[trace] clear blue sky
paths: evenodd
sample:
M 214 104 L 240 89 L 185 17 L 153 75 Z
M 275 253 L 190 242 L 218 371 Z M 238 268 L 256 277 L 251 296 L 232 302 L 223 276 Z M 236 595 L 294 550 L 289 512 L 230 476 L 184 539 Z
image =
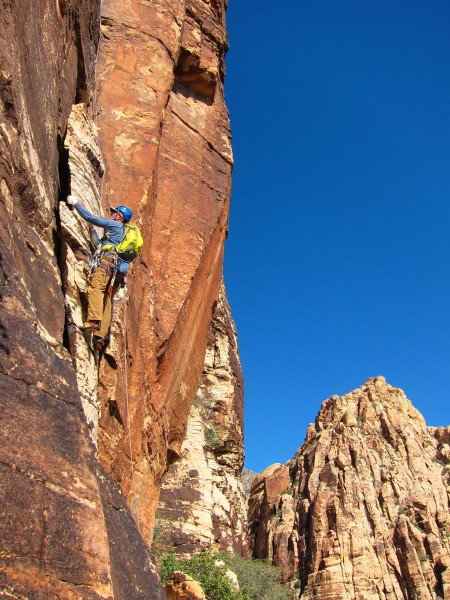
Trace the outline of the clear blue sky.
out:
M 373 376 L 382 375 L 393 385 L 402 388 L 430 425 L 450 425 L 450 2 L 444 0 L 230 0 L 227 15 L 230 49 L 227 58 L 226 97 L 231 117 L 235 162 L 229 235 L 226 247 L 225 278 L 232 311 L 237 327 L 245 381 L 246 467 L 257 471 L 290 458 L 303 442 L 308 422 L 313 422 L 323 400 L 333 394 L 345 394 Z

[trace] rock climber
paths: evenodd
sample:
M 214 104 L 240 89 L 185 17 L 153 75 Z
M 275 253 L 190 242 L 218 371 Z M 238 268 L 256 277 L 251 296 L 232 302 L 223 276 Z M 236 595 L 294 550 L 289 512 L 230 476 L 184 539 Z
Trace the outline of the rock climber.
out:
M 128 269 L 128 262 L 120 259 L 114 251 L 114 247 L 120 244 L 124 238 L 124 224 L 130 221 L 132 217 L 132 211 L 125 206 L 110 207 L 110 218 L 95 216 L 80 204 L 76 196 L 69 195 L 66 200 L 67 204 L 75 208 L 82 218 L 90 224 L 104 229 L 104 235 L 101 240 L 91 226 L 91 236 L 98 247 L 94 255 L 97 259 L 94 263 L 94 271 L 89 283 L 87 294 L 88 298 L 88 305 L 87 320 L 80 329 L 84 331 L 94 331 L 93 347 L 98 351 L 104 348 L 112 317 L 112 301 L 119 287 L 123 282 Z

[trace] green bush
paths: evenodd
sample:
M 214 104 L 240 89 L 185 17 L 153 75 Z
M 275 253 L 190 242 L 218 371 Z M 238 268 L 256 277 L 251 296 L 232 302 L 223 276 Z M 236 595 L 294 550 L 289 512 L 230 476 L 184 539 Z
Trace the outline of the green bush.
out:
M 291 592 L 280 583 L 280 573 L 278 568 L 262 560 L 247 560 L 236 554 L 215 554 L 208 549 L 185 560 L 179 560 L 173 552 L 169 552 L 162 560 L 162 578 L 164 584 L 174 570 L 182 571 L 201 583 L 203 589 L 208 600 L 290 600 Z M 229 569 L 236 573 L 241 590 L 236 590 L 233 585 L 225 575 L 226 567 L 216 567 L 215 563 L 219 559 L 223 561 Z
M 169 578 L 172 572 L 176 570 L 182 570 L 178 566 L 178 562 L 175 555 L 174 551 L 169 551 L 161 560 L 162 576 L 161 574 L 162 583 L 165 584 Z
M 265 560 L 253 559 L 255 560 L 247 560 L 236 554 L 226 554 L 221 557 L 229 568 L 237 575 L 241 592 L 247 595 L 252 600 L 289 600 L 292 596 L 291 591 L 282 585 L 280 572 L 278 568 Z
M 223 439 L 226 434 L 226 430 L 223 426 L 219 424 L 214 423 L 205 429 L 205 440 L 208 446 L 210 446 L 213 450 L 216 449 L 223 444 Z
M 169 552 L 162 560 L 162 578 L 164 585 L 171 574 L 175 569 L 189 575 L 201 584 L 206 596 L 208 600 L 252 600 L 250 597 L 235 589 L 233 585 L 227 577 L 225 577 L 226 567 L 216 567 L 215 562 L 220 558 L 218 554 L 213 554 L 210 550 L 206 550 L 186 560 L 179 560 L 173 552 Z

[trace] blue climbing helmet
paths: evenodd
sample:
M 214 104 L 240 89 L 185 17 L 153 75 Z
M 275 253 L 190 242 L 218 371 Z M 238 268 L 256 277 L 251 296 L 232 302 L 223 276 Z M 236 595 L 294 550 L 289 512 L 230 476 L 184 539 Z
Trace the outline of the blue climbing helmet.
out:
M 114 212 L 120 212 L 123 216 L 125 222 L 129 222 L 131 220 L 132 216 L 132 211 L 127 207 L 123 205 L 120 205 L 114 208 L 109 209 Z

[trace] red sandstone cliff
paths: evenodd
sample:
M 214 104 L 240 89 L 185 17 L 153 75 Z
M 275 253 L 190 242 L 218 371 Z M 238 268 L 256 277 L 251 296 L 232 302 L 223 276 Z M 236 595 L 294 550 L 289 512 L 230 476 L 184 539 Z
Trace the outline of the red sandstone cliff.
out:
M 423 418 L 401 390 L 391 387 L 380 377 L 368 381 L 364 386 L 342 397 L 334 396 L 324 402 L 315 423 L 308 431 L 304 444 L 287 466 L 275 465 L 259 475 L 253 484 L 249 510 L 252 549 L 255 556 L 269 558 L 282 568 L 285 581 L 294 580 L 297 589 L 294 597 L 337 600 L 422 599 L 450 598 L 449 489 L 450 458 L 448 429 L 427 428 Z
M 222 274 L 223 247 L 227 229 L 232 163 L 228 115 L 223 98 L 224 55 L 227 47 L 224 16 L 225 2 L 191 0 L 147 3 L 110 0 L 103 3 L 102 40 L 98 70 L 98 99 L 100 138 L 108 174 L 104 194 L 105 201 L 116 205 L 126 199 L 141 224 L 146 243 L 141 260 L 130 279 L 127 315 L 129 376 L 129 405 L 134 474 L 130 470 L 129 444 L 126 428 L 119 426 L 106 409 L 107 398 L 114 397 L 122 418 L 126 411 L 121 369 L 110 369 L 106 363 L 101 373 L 103 406 L 99 435 L 100 459 L 126 492 L 146 541 L 150 539 L 160 480 L 169 463 L 178 458 L 185 432 L 189 411 L 199 383 L 213 307 L 218 298 Z M 125 352 L 119 341 L 119 356 Z
M 163 597 L 148 549 L 161 478 L 170 463 L 179 457 L 190 409 L 200 383 L 213 308 L 219 299 L 232 167 L 228 114 L 223 101 L 224 54 L 226 50 L 225 1 L 103 1 L 101 18 L 98 0 L 3 0 L 0 57 L 1 122 L 0 133 L 0 267 L 1 271 L 0 384 L 1 443 L 0 448 L 0 593 L 16 597 L 148 599 Z M 97 372 L 87 337 L 79 333 L 86 301 L 82 258 L 90 251 L 86 225 L 60 201 L 71 191 L 96 213 L 110 204 L 127 203 L 132 209 L 146 241 L 141 258 L 132 267 L 126 292 L 118 298 L 111 345 Z

